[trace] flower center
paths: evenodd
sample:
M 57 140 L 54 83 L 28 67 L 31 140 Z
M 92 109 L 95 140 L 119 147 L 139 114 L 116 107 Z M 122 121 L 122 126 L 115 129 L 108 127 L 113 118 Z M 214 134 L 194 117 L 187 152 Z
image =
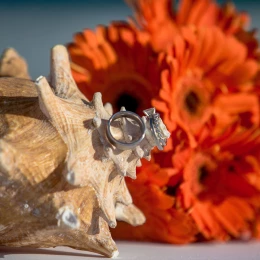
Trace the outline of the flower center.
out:
M 117 110 L 121 110 L 120 109 L 123 105 L 128 111 L 137 112 L 137 110 L 139 106 L 139 100 L 135 97 L 132 96 L 132 95 L 124 93 L 125 94 L 121 94 L 116 101 L 116 106 Z
M 166 194 L 170 196 L 176 196 L 177 188 L 178 186 L 177 185 L 173 187 L 171 186 L 167 186 L 166 190 L 165 191 Z
M 194 91 L 190 91 L 186 97 L 185 98 L 185 104 L 188 110 L 191 114 L 196 114 L 197 111 L 200 103 L 200 100 L 198 96 Z
M 198 181 L 201 183 L 203 183 L 207 177 L 209 173 L 209 172 L 206 166 L 204 165 L 200 167 L 198 171 Z

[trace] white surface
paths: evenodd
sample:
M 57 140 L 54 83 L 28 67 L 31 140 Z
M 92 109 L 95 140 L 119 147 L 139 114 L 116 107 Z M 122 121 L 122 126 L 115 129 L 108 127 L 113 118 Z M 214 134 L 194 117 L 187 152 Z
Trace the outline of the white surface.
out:
M 260 260 L 260 242 L 239 242 L 223 244 L 196 244 L 179 246 L 175 245 L 152 243 L 130 242 L 117 242 L 118 247 L 120 254 L 116 259 L 125 260 L 202 260 Z M 98 255 L 88 252 L 75 250 L 64 247 L 45 249 L 10 248 L 4 247 L 0 247 L 0 259 L 11 260 L 71 260 L 92 259 L 90 260 L 108 259 Z

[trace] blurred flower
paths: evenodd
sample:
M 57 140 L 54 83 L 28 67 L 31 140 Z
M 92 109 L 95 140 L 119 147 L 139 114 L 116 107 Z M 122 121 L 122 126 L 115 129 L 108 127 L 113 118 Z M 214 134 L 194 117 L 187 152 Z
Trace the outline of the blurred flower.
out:
M 190 216 L 186 214 L 182 209 L 178 210 L 173 207 L 175 200 L 172 196 L 167 195 L 166 186 L 172 173 L 172 169 L 161 169 L 157 163 L 144 161 L 142 167 L 137 170 L 138 179 L 134 181 L 130 180 L 127 183 L 133 198 L 134 204 L 142 210 L 147 219 L 145 224 L 137 227 L 133 227 L 125 223 L 118 223 L 118 227 L 114 230 L 111 230 L 113 237 L 117 238 L 126 239 L 161 241 L 180 244 L 194 241 L 197 233 L 197 229 Z
M 176 36 L 171 49 L 165 54 L 165 62 L 169 67 L 162 72 L 162 85 L 157 98 L 154 98 L 152 103 L 157 109 L 163 113 L 163 119 L 170 131 L 173 131 L 178 124 L 188 134 L 192 146 L 196 145 L 196 138 L 210 118 L 215 119 L 215 126 L 213 130 L 216 134 L 224 131 L 232 124 L 239 121 L 241 127 L 245 127 L 249 128 L 253 126 L 259 125 L 259 104 L 258 97 L 254 91 L 255 78 L 259 68 L 258 62 L 252 58 L 248 58 L 246 47 L 232 36 L 225 36 L 218 27 L 205 28 L 181 27 L 179 36 Z
M 190 25 L 198 27 L 208 27 L 217 26 L 226 34 L 236 34 L 244 31 L 244 28 L 249 24 L 249 17 L 246 13 L 237 11 L 232 3 L 227 3 L 221 7 L 213 0 L 182 0 L 180 1 L 178 10 L 172 6 L 172 0 L 126 0 L 133 8 L 135 12 L 135 16 L 136 20 L 143 30 L 150 35 L 152 44 L 156 51 L 165 50 L 175 41 L 175 37 L 179 32 L 180 28 L 183 26 Z
M 91 99 L 94 93 L 98 91 L 102 93 L 104 103 L 109 102 L 113 105 L 114 109 L 119 110 L 123 105 L 128 109 L 141 114 L 144 109 L 151 106 L 151 99 L 158 94 L 160 83 L 160 78 L 158 61 L 158 57 L 153 52 L 149 44 L 148 38 L 141 32 L 135 31 L 130 26 L 125 23 L 114 23 L 107 27 L 102 26 L 98 26 L 95 32 L 88 29 L 81 33 L 77 33 L 74 38 L 74 43 L 71 43 L 68 47 L 72 61 L 71 65 L 74 78 L 80 89 L 87 97 Z
M 137 25 L 131 20 L 127 23 L 114 23 L 107 27 L 99 26 L 95 32 L 88 30 L 75 36 L 75 42 L 69 46 L 72 62 L 72 69 L 74 77 L 81 90 L 90 98 L 95 91 L 102 91 L 104 102 L 111 102 L 117 111 L 124 104 L 128 109 L 139 113 L 152 105 L 160 112 L 164 122 L 172 135 L 163 151 L 154 150 L 151 163 L 143 162 L 142 168 L 137 170 L 137 180 L 127 182 L 135 204 L 144 212 L 147 221 L 143 226 L 135 227 L 120 222 L 112 234 L 117 238 L 184 243 L 201 240 L 226 240 L 234 238 L 246 240 L 252 237 L 260 237 L 260 148 L 259 113 L 260 83 L 258 43 L 254 31 L 246 31 L 249 15 L 237 11 L 233 5 L 229 3 L 221 7 L 214 0 L 181 0 L 178 9 L 173 8 L 170 0 L 127 0 L 134 8 Z
M 185 209 L 189 211 L 201 233 L 208 239 L 228 240 L 233 237 L 236 238 L 245 239 L 245 233 L 250 239 L 254 234 L 254 228 L 260 207 L 260 191 L 259 186 L 260 182 L 259 161 L 259 154 L 255 154 L 255 151 L 260 151 L 260 134 L 259 130 L 247 130 L 238 134 L 235 127 L 228 135 L 216 139 L 212 138 L 208 138 L 203 141 L 198 149 L 193 151 L 183 170 L 183 180 L 178 197 Z

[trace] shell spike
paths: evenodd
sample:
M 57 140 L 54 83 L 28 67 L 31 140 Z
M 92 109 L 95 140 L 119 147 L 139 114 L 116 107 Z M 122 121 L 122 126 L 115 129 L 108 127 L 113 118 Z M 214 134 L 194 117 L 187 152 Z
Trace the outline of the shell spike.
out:
M 93 125 L 97 128 L 99 128 L 101 126 L 101 122 L 102 123 L 100 118 L 96 115 L 93 119 Z
M 104 106 L 105 109 L 109 115 L 112 115 L 113 113 L 113 108 L 111 103 L 106 103 Z
M 112 198 L 107 198 L 104 202 L 102 206 L 101 205 L 101 209 L 102 211 L 101 216 L 108 224 L 111 228 L 115 228 L 117 224 L 116 220 L 115 211 L 114 203 Z
M 128 168 L 126 176 L 130 177 L 132 179 L 136 179 L 136 167 L 134 166 L 135 167 Z
M 30 79 L 30 77 L 28 71 L 28 67 L 26 61 L 19 55 L 15 49 L 11 48 L 8 48 L 4 50 L 0 59 L 0 77 L 14 77 L 19 78 Z
M 143 158 L 143 157 L 145 153 L 141 147 L 139 146 L 137 146 L 134 151 L 135 155 L 139 158 Z
M 120 186 L 117 198 L 117 202 L 121 203 L 125 205 L 129 205 L 133 203 L 133 201 L 130 193 L 129 192 L 124 179 L 122 179 L 120 183 Z
M 97 247 L 98 249 L 98 253 L 100 253 L 110 258 L 114 258 L 119 255 L 119 253 L 116 245 L 110 234 L 109 229 L 107 232 L 99 235 L 100 236 L 94 237 L 93 238 L 93 243 L 92 248 L 93 246 L 93 252 L 97 252 Z M 107 225 L 103 219 L 101 219 L 100 222 L 100 230 L 103 230 L 107 228 Z
M 99 92 L 95 92 L 97 93 L 94 93 L 92 102 L 93 104 L 93 105 L 97 111 L 103 110 L 104 106 L 103 108 L 102 98 L 102 94 Z
M 39 98 L 39 104 L 42 111 L 48 118 L 52 120 L 54 115 L 54 111 L 56 110 L 57 112 L 56 107 L 58 110 L 57 103 L 57 99 L 47 81 L 45 77 L 41 76 L 37 78 L 35 83 Z
M 121 221 L 124 221 L 134 226 L 142 225 L 145 221 L 146 220 L 144 214 L 136 207 L 132 204 L 131 204 L 127 206 L 120 203 L 117 203 L 116 208 L 116 218 Z
M 136 165 L 137 167 L 141 167 L 142 165 L 142 163 L 140 159 L 138 159 Z
M 68 53 L 65 46 L 61 45 L 57 45 L 52 48 L 51 53 L 51 64 L 50 81 L 56 95 L 61 98 L 66 99 L 70 99 L 77 103 L 81 103 L 81 98 L 86 99 L 81 93 L 78 89 L 74 80 L 71 74 L 70 63 Z

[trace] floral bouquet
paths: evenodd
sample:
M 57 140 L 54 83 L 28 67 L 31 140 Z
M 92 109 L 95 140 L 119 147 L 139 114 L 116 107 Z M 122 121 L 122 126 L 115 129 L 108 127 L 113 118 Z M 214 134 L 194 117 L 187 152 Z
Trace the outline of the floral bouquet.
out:
M 134 227 L 121 222 L 112 233 L 116 238 L 140 240 L 160 241 L 180 244 L 196 241 L 242 239 L 260 238 L 260 153 L 259 106 L 260 88 L 258 43 L 254 32 L 246 29 L 249 19 L 247 14 L 236 10 L 235 6 L 230 3 L 220 6 L 214 0 L 182 0 L 177 8 L 170 0 L 128 0 L 134 11 L 134 18 L 124 22 L 114 22 L 107 26 L 98 26 L 95 31 L 87 30 L 75 35 L 74 42 L 67 46 L 71 56 L 71 66 L 74 77 L 81 91 L 90 99 L 97 90 L 102 93 L 104 102 L 110 102 L 117 111 L 124 104 L 126 109 L 141 114 L 143 109 L 153 106 L 158 110 L 172 135 L 163 152 L 158 150 L 152 153 L 150 162 L 144 162 L 137 172 L 137 181 L 128 180 L 128 185 L 136 205 L 143 211 L 147 220 L 143 226 Z

